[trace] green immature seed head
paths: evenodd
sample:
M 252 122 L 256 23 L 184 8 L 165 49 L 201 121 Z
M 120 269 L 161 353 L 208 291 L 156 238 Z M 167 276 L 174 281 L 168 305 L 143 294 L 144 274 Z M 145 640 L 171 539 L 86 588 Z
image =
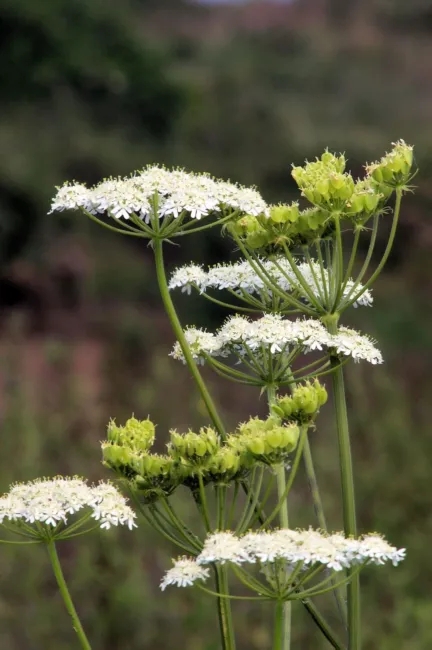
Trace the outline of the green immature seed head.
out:
M 393 144 L 393 149 L 378 161 L 366 167 L 368 175 L 380 186 L 394 188 L 404 188 L 412 177 L 413 155 L 413 147 L 406 144 L 402 139 Z
M 168 448 L 168 454 L 175 460 L 187 464 L 202 464 L 220 448 L 220 440 L 218 435 L 211 427 L 206 428 L 202 428 L 198 434 L 190 431 L 185 434 L 180 434 L 174 430 L 170 432 L 171 439 Z
M 155 438 L 155 425 L 149 419 L 141 421 L 131 417 L 123 426 L 118 426 L 113 420 L 109 423 L 107 431 L 107 437 L 108 441 L 118 445 L 123 446 L 138 452 L 144 452 L 149 450 L 153 445 Z
M 313 382 L 307 382 L 295 388 L 291 396 L 287 395 L 277 399 L 276 403 L 271 407 L 274 414 L 284 420 L 297 422 L 299 424 L 304 424 L 313 421 L 321 406 L 325 404 L 328 398 L 327 390 L 317 379 Z

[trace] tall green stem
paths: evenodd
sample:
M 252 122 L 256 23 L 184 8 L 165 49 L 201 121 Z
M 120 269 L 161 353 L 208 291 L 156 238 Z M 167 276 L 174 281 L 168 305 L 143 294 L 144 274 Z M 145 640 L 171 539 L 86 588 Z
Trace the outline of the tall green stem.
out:
M 334 370 L 332 375 L 334 396 L 334 404 L 337 428 L 342 492 L 344 529 L 346 536 L 357 536 L 357 528 L 353 472 L 348 420 L 343 371 L 337 359 L 332 358 L 331 363 Z M 348 640 L 348 650 L 360 650 L 361 644 L 360 613 L 360 587 L 358 574 L 354 574 L 347 588 Z M 337 334 L 337 318 L 327 320 L 326 324 L 329 332 L 333 334 Z
M 53 570 L 62 597 L 67 610 L 72 620 L 73 627 L 79 639 L 81 646 L 84 650 L 91 650 L 91 647 L 80 621 L 69 592 L 63 573 L 57 553 L 54 540 L 50 540 L 47 544 L 47 547 Z
M 210 417 L 215 427 L 222 439 L 226 439 L 226 433 L 223 425 L 211 396 L 203 380 L 191 353 L 169 292 L 167 280 L 164 266 L 163 251 L 163 241 L 154 238 L 153 243 L 156 271 L 159 287 L 163 303 L 175 334 L 178 341 L 189 369 L 197 385 Z
M 280 619 L 281 630 L 276 632 L 280 638 L 279 642 L 275 637 L 275 649 L 282 650 L 290 650 L 291 640 L 291 621 L 292 615 L 291 606 L 291 602 L 287 601 L 283 602 L 277 602 L 277 622 Z M 280 524 L 281 528 L 289 528 L 288 500 L 285 494 L 286 488 L 286 478 L 284 465 L 280 464 L 276 470 L 278 501 L 283 500 L 280 507 L 279 516 Z M 275 401 L 275 388 L 270 385 L 267 390 L 269 408 Z M 279 608 L 283 608 L 280 617 L 278 614 Z
M 215 566 L 215 571 L 216 591 L 223 596 L 218 598 L 218 611 L 220 631 L 221 633 L 223 645 L 223 650 L 235 650 L 236 646 L 235 641 L 234 630 L 231 606 L 229 598 L 225 597 L 229 592 L 227 572 L 227 566 Z

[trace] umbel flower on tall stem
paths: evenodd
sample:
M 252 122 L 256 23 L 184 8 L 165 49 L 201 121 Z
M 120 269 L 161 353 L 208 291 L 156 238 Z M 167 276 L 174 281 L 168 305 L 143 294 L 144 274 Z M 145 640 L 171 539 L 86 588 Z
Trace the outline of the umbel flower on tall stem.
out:
M 9 536 L 5 539 L 1 539 L 0 543 L 21 545 L 42 544 L 46 546 L 56 580 L 67 611 L 71 617 L 73 626 L 81 646 L 85 650 L 92 650 L 72 600 L 61 566 L 56 547 L 56 542 L 73 539 L 91 532 L 98 528 L 109 529 L 113 526 L 126 526 L 131 530 L 136 527 L 136 516 L 125 499 L 111 483 L 101 482 L 96 485 L 90 485 L 79 477 L 66 478 L 58 476 L 52 479 L 39 479 L 28 483 L 12 485 L 7 494 L 0 497 L 0 526 Z
M 359 572 L 368 565 L 397 564 L 405 555 L 377 534 L 357 534 L 353 473 L 342 367 L 351 360 L 380 364 L 384 360 L 373 339 L 338 322 L 350 306 L 372 306 L 372 287 L 388 259 L 396 233 L 403 194 L 411 189 L 413 149 L 401 140 L 377 162 L 366 166 L 365 178 L 354 179 L 347 169 L 345 156 L 325 151 L 318 160 L 293 167 L 292 174 L 300 192 L 299 200 L 287 205 L 267 205 L 255 188 L 247 188 L 199 174 L 150 166 L 126 179 L 108 179 L 92 188 L 70 183 L 58 189 L 51 211 L 77 209 L 113 232 L 151 240 L 160 294 L 176 340 L 171 356 L 184 362 L 198 387 L 209 416 L 209 426 L 183 433 L 171 430 L 165 455 L 152 453 L 155 431 L 152 421 L 131 419 L 122 427 L 111 421 L 102 449 L 104 465 L 114 471 L 145 519 L 184 554 L 167 573 L 161 585 L 195 586 L 217 598 L 222 650 L 235 650 L 235 638 L 231 602 L 242 598 L 274 601 L 274 650 L 291 649 L 291 602 L 299 599 L 328 642 L 337 650 L 361 650 Z M 344 533 L 329 534 L 316 476 L 311 441 L 328 394 L 318 378 L 327 376 L 332 379 L 341 482 Z M 167 279 L 162 248 L 172 239 L 218 226 L 231 237 L 241 258 L 206 270 L 194 264 L 178 269 Z M 268 397 L 268 418 L 252 417 L 229 433 L 197 366 L 205 362 L 224 378 L 257 388 Z M 215 332 L 181 326 L 170 292 L 174 289 L 196 290 L 204 297 L 234 312 Z M 303 458 L 320 530 L 295 530 L 289 511 L 289 497 Z M 176 509 L 173 495 L 180 486 L 186 488 L 200 516 L 200 527 L 189 527 Z M 333 592 L 341 622 L 336 632 L 311 599 L 328 591 Z M 375 263 L 379 224 L 391 220 L 390 233 L 381 258 Z M 231 594 L 233 578 L 256 593 L 246 596 Z M 361 260 L 359 242 L 368 237 L 367 253 Z M 206 586 L 212 572 L 215 580 L 214 588 Z

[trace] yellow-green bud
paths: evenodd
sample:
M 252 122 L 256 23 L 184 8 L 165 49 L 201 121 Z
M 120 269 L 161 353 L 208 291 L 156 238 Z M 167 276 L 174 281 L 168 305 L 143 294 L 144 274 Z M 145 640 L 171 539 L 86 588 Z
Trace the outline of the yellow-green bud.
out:
M 149 419 L 140 421 L 133 417 L 126 421 L 125 426 L 119 426 L 113 421 L 110 422 L 107 429 L 107 437 L 109 441 L 127 447 L 136 451 L 143 452 L 149 450 L 154 443 L 155 435 L 155 425 Z
M 296 389 L 293 394 L 293 401 L 296 409 L 300 411 L 300 410 L 309 415 L 315 413 L 318 407 L 318 399 L 317 394 L 313 387 L 309 385 L 301 386 Z
M 322 385 L 316 378 L 313 385 L 317 396 L 318 404 L 318 409 L 322 406 L 327 402 L 328 398 L 328 394 L 326 389 L 324 385 Z
M 126 447 L 109 443 L 102 443 L 102 449 L 103 463 L 107 466 L 115 470 L 119 470 L 123 467 L 128 466 L 134 458 L 134 453 Z

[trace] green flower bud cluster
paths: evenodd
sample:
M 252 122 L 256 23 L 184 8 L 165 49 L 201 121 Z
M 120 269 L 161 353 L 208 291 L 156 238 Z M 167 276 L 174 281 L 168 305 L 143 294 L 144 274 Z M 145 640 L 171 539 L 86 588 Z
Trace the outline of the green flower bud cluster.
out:
M 107 430 L 107 437 L 108 441 L 114 444 L 127 447 L 140 452 L 148 450 L 152 447 L 155 439 L 155 425 L 149 419 L 140 421 L 132 417 L 128 420 L 124 426 L 119 426 L 112 420 L 109 424 Z
M 198 486 L 198 476 L 201 475 L 205 483 L 214 482 L 229 482 L 247 473 L 249 469 L 239 451 L 222 442 L 216 432 L 210 427 L 200 429 L 199 434 L 192 431 L 182 434 L 174 430 L 170 432 L 170 441 L 165 455 L 151 453 L 150 448 L 154 440 L 154 425 L 148 420 L 140 422 L 132 418 L 124 427 L 119 427 L 112 421 L 108 427 L 108 440 L 102 444 L 103 464 L 114 471 L 121 477 L 127 480 L 131 489 L 137 492 L 144 503 L 150 503 L 163 496 L 169 496 L 179 485 L 183 484 L 193 489 Z
M 346 205 L 346 215 L 355 222 L 363 225 L 375 214 L 382 210 L 386 201 L 392 192 L 389 188 L 380 188 L 370 177 L 365 179 L 359 180 L 355 183 L 354 191 Z
M 252 467 L 255 462 L 260 462 L 270 465 L 285 463 L 291 453 L 295 450 L 299 438 L 300 430 L 296 423 L 292 422 L 282 426 L 279 417 L 271 416 L 265 420 L 254 418 L 239 426 L 238 433 L 228 436 L 228 445 L 240 453 L 244 466 Z
M 326 150 L 319 159 L 312 163 L 307 162 L 304 167 L 294 167 L 291 174 L 302 192 L 303 196 L 314 205 L 325 209 L 330 212 L 343 210 L 347 202 L 351 197 L 354 191 L 354 181 L 351 175 L 345 172 L 346 160 L 343 155 L 337 156 Z
M 103 464 L 114 471 L 121 477 L 126 479 L 133 490 L 138 492 L 145 503 L 150 503 L 161 497 L 170 495 L 181 482 L 182 476 L 172 458 L 166 455 L 149 453 L 147 449 L 140 450 L 110 441 L 102 443 Z
M 297 202 L 289 205 L 278 204 L 270 207 L 269 217 L 262 215 L 258 217 L 246 216 L 230 225 L 231 230 L 242 239 L 249 249 L 258 250 L 268 255 L 281 249 L 285 245 L 290 247 L 294 245 L 306 245 L 315 240 L 330 235 L 333 229 L 328 212 L 317 207 L 300 211 Z
M 413 147 L 406 144 L 402 139 L 393 144 L 393 149 L 378 161 L 366 167 L 368 175 L 376 182 L 379 187 L 390 188 L 405 187 L 412 177 L 413 155 Z
M 183 476 L 182 482 L 193 489 L 197 486 L 197 476 L 201 475 L 205 483 L 214 482 L 221 483 L 227 483 L 245 473 L 248 469 L 239 450 L 235 449 L 223 442 L 211 427 L 201 428 L 198 434 L 190 431 L 185 434 L 180 434 L 175 431 L 170 432 L 171 440 L 168 446 L 168 453 L 178 465 Z
M 328 396 L 326 388 L 317 380 L 313 382 L 307 382 L 296 387 L 291 396 L 287 395 L 277 399 L 276 403 L 271 407 L 273 414 L 279 417 L 283 420 L 293 421 L 299 424 L 305 424 L 314 420 L 321 406 L 327 402 Z
M 201 428 L 199 434 L 189 431 L 183 435 L 174 430 L 170 431 L 170 442 L 168 445 L 168 454 L 175 460 L 185 465 L 193 466 L 203 464 L 220 448 L 220 440 L 218 435 L 211 427 Z

